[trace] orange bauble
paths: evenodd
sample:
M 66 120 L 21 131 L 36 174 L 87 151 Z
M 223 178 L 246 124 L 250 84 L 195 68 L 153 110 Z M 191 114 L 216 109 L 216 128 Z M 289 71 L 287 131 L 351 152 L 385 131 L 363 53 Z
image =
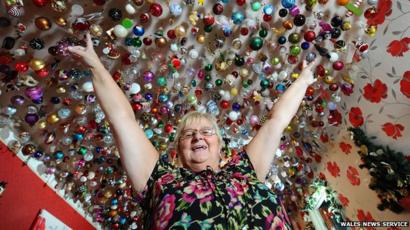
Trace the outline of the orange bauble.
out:
M 337 0 L 337 4 L 340 5 L 344 6 L 345 5 L 349 3 L 349 0 Z

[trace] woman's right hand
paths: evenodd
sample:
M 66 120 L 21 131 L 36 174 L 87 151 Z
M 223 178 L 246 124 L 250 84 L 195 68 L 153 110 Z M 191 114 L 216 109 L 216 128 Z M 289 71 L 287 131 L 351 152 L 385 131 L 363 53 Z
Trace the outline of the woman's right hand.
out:
M 90 34 L 88 32 L 86 35 L 86 47 L 80 46 L 72 46 L 68 47 L 68 50 L 72 53 L 81 57 L 84 62 L 90 67 L 95 69 L 95 68 L 103 66 L 99 58 L 94 49 Z

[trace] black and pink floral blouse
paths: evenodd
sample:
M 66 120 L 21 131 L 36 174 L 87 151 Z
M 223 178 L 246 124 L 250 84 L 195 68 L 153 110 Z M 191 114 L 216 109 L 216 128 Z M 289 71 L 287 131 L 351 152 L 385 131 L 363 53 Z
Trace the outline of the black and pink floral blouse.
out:
M 143 223 L 144 229 L 250 229 L 291 229 L 288 217 L 283 206 L 275 194 L 266 186 L 257 179 L 255 171 L 245 151 L 233 157 L 219 172 L 215 173 L 211 168 L 197 173 L 183 168 L 176 167 L 161 158 L 157 163 L 148 182 L 144 194 L 145 198 L 142 206 L 144 210 Z

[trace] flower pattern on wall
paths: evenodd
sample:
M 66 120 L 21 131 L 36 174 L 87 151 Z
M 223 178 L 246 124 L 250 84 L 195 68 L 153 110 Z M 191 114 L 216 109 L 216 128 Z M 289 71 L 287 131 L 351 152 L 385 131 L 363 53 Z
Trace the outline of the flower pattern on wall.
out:
M 410 137 L 410 72 L 409 61 L 410 27 L 408 23 L 410 19 L 410 2 L 402 0 L 395 1 L 389 0 L 379 0 L 375 16 L 368 20 L 368 24 L 377 26 L 378 31 L 374 39 L 369 41 L 369 52 L 359 63 L 352 65 L 350 74 L 355 83 L 353 90 L 341 88 L 342 106 L 344 114 L 343 125 L 347 127 L 360 127 L 377 144 L 387 146 L 394 150 L 403 152 L 410 161 L 410 145 L 408 141 Z M 346 218 L 353 220 L 366 221 L 399 220 L 410 219 L 410 213 L 405 213 L 401 216 L 389 211 L 380 211 L 377 207 L 379 200 L 376 193 L 368 188 L 371 177 L 368 170 L 359 168 L 360 158 L 356 151 L 360 151 L 347 132 L 336 136 L 332 133 L 319 136 L 323 143 L 336 143 L 326 156 L 322 156 L 321 170 L 316 174 L 319 178 L 326 179 L 337 192 L 340 201 L 346 209 Z M 366 197 L 366 201 L 359 200 Z

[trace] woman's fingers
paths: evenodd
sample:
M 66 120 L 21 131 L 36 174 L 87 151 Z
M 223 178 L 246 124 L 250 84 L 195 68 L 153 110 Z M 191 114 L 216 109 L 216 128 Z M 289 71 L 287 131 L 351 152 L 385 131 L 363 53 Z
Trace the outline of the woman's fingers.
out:
M 85 47 L 79 46 L 71 46 L 69 47 L 68 48 L 68 49 L 70 52 L 80 56 L 84 56 L 86 49 Z
M 93 44 L 90 33 L 88 32 L 87 31 L 86 36 L 87 49 L 93 49 Z

